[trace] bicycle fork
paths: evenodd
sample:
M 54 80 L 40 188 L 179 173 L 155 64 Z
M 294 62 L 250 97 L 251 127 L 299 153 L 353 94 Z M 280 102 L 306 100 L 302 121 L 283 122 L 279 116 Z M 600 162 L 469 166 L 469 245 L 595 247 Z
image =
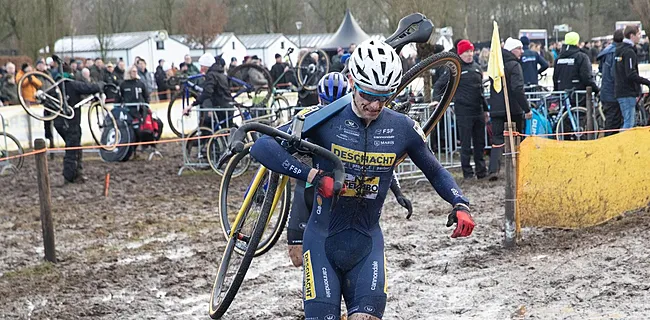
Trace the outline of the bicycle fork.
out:
M 242 205 L 238 212 L 234 222 L 233 222 L 229 236 L 233 238 L 236 234 L 238 240 L 248 242 L 250 236 L 240 233 L 242 220 L 248 212 L 253 201 L 253 198 L 268 170 L 266 167 L 261 166 L 258 170 L 252 182 L 247 191 Z M 271 208 L 271 211 L 265 225 L 265 229 L 269 223 L 286 185 L 288 182 L 289 176 L 283 175 L 277 189 L 281 192 L 276 192 L 273 201 Z

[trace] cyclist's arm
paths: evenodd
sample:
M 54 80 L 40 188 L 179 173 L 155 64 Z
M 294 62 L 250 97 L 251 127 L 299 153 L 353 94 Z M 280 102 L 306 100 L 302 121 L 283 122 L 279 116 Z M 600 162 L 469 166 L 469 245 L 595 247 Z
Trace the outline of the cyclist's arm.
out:
M 428 148 L 423 138 L 424 134 L 420 135 L 421 129 L 412 122 L 409 118 L 409 122 L 412 128 L 406 128 L 410 131 L 405 142 L 408 146 L 407 153 L 416 166 L 421 170 L 439 195 L 446 201 L 455 206 L 456 204 L 461 203 L 469 205 L 469 201 L 463 196 L 461 191 L 451 174 L 444 168 L 441 165 Z
M 547 70 L 549 66 L 548 62 L 538 53 L 536 56 L 537 62 L 540 66 L 540 67 L 538 70 L 538 74 L 540 74 Z
M 313 170 L 311 166 L 305 164 L 288 152 L 275 138 L 264 135 L 257 140 L 250 149 L 250 155 L 268 169 L 272 171 L 304 181 L 308 181 L 310 171 Z M 277 129 L 285 132 L 289 131 L 290 124 L 288 124 Z
M 390 186 L 390 189 L 396 197 L 398 197 L 403 196 L 399 182 L 395 174 L 393 174 Z

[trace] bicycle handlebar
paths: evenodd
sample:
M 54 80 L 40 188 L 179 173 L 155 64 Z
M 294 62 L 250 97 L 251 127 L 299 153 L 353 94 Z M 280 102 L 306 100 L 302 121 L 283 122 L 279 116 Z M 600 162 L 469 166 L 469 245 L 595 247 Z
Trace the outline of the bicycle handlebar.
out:
M 230 149 L 234 152 L 238 153 L 244 150 L 245 145 L 244 140 L 249 131 L 256 131 L 272 137 L 278 137 L 287 141 L 291 144 L 301 149 L 323 157 L 330 161 L 334 164 L 334 194 L 339 194 L 343 186 L 345 173 L 342 162 L 336 155 L 324 148 L 306 141 L 270 126 L 259 123 L 252 122 L 243 125 L 235 131 L 231 138 Z

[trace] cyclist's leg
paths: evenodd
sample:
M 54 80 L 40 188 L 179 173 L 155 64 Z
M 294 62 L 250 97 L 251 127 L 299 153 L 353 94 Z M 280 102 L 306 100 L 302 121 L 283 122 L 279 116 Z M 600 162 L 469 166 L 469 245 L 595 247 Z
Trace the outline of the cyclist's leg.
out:
M 301 257 L 303 234 L 310 215 L 311 209 L 307 207 L 304 199 L 306 181 L 297 180 L 294 192 L 287 224 L 287 239 L 289 255 L 294 266 L 298 267 L 302 265 Z
M 381 229 L 378 227 L 371 231 L 370 243 L 372 247 L 370 253 L 344 276 L 344 280 L 347 285 L 342 289 L 350 319 L 381 319 L 385 310 L 387 295 L 387 286 L 384 250 L 384 241 Z
M 336 320 L 340 319 L 341 303 L 341 283 L 338 272 L 332 266 L 326 255 L 325 246 L 325 236 L 321 233 L 307 227 L 303 244 L 303 257 L 304 261 L 303 276 L 303 295 L 305 319 L 317 319 Z

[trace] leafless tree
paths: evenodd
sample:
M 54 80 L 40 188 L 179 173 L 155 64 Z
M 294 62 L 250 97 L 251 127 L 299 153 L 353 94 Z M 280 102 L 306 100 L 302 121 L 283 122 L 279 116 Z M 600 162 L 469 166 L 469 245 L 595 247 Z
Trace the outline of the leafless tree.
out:
M 183 9 L 179 25 L 181 31 L 186 35 L 189 42 L 197 43 L 202 45 L 204 51 L 211 42 L 221 33 L 228 20 L 227 9 L 224 3 L 220 1 L 210 0 L 194 0 L 188 2 Z M 197 19 L 197 12 L 201 12 L 201 15 L 211 18 L 207 19 Z

